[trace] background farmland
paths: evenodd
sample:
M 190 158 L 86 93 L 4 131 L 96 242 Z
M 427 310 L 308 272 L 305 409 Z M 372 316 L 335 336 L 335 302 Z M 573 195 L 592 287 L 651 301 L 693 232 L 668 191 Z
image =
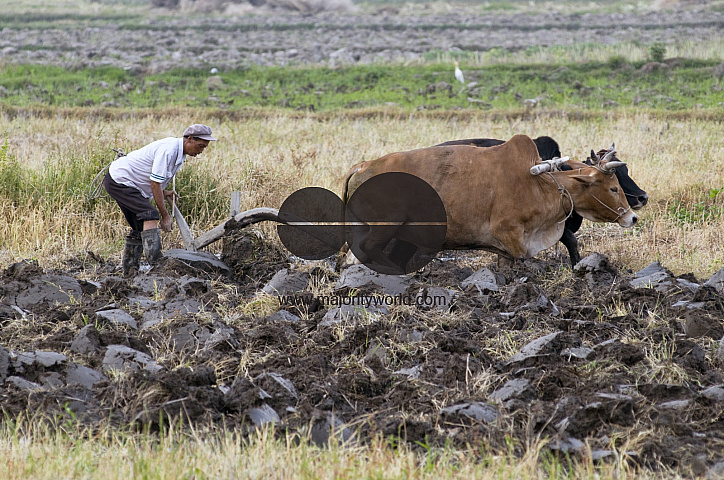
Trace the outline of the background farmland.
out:
M 120 212 L 106 198 L 92 199 L 92 179 L 113 157 L 112 147 L 129 151 L 166 136 L 178 136 L 189 123 L 208 123 L 219 138 L 201 157 L 189 161 L 177 178 L 182 210 L 197 236 L 226 219 L 231 191 L 242 191 L 242 210 L 261 206 L 277 208 L 291 192 L 306 186 L 321 186 L 341 194 L 341 181 L 349 165 L 393 152 L 423 147 L 458 138 L 550 135 L 558 141 L 564 154 L 578 160 L 615 142 L 619 158 L 628 162 L 630 174 L 651 198 L 634 230 L 585 222 L 579 234 L 583 255 L 600 252 L 623 271 L 636 271 L 658 260 L 675 274 L 707 278 L 724 266 L 724 193 L 724 4 L 720 2 L 631 1 L 341 2 L 252 2 L 105 0 L 4 0 L 0 18 L 0 268 L 31 258 L 45 268 L 62 268 L 68 258 L 96 256 L 118 264 L 125 230 Z M 114 475 L 143 474 L 151 478 L 177 477 L 196 478 L 283 476 L 271 465 L 288 463 L 290 478 L 423 478 L 489 476 L 532 477 L 565 474 L 565 462 L 540 458 L 537 445 L 468 459 L 463 451 L 417 445 L 417 450 L 373 444 L 357 449 L 303 450 L 263 432 L 241 448 L 232 436 L 214 437 L 216 443 L 204 443 L 196 433 L 172 432 L 158 444 L 144 436 L 78 431 L 7 421 L 1 446 L 11 459 L 2 466 L 9 478 L 105 475 L 96 459 L 109 449 L 108 465 Z M 579 464 L 573 472 L 579 477 L 637 475 L 620 459 L 595 471 L 592 463 Z M 272 224 L 254 227 L 269 243 L 280 246 Z M 163 237 L 165 247 L 182 245 L 177 230 Z M 455 81 L 453 61 L 459 61 L 466 83 Z M 689 463 L 680 470 L 661 470 L 668 475 L 692 473 Z M 78 439 L 87 437 L 66 457 L 59 455 Z M 556 246 L 544 254 L 557 259 L 564 253 Z M 177 468 L 186 463 L 197 465 L 198 471 Z M 46 442 L 28 444 L 25 438 L 41 438 Z M 477 262 L 493 261 L 485 253 Z

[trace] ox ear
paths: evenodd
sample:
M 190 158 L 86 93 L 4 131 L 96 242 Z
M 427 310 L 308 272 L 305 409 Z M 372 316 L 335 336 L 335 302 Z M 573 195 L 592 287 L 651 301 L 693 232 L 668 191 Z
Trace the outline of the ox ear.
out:
M 570 178 L 584 185 L 585 186 L 589 186 L 595 183 L 597 179 L 593 176 L 589 175 L 576 174 L 578 175 L 572 175 Z

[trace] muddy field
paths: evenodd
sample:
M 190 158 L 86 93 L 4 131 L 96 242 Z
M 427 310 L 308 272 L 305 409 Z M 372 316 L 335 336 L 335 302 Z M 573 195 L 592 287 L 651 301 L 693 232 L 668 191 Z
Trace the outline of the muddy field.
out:
M 387 7 L 373 14 L 351 13 L 327 13 L 311 16 L 275 11 L 260 11 L 254 14 L 200 15 L 183 15 L 160 17 L 81 18 L 76 20 L 63 15 L 25 24 L 22 16 L 14 20 L 6 20 L 0 36 L 0 60 L 9 63 L 51 64 L 72 68 L 114 66 L 151 74 L 173 68 L 217 68 L 221 71 L 253 65 L 289 65 L 326 64 L 333 66 L 384 61 L 406 61 L 420 59 L 428 52 L 469 51 L 487 51 L 494 48 L 515 51 L 537 46 L 568 45 L 584 43 L 611 44 L 622 42 L 639 42 L 644 45 L 681 39 L 696 43 L 719 39 L 724 25 L 724 12 L 690 6 L 674 11 L 618 13 L 614 14 L 565 14 L 559 13 L 509 14 L 456 10 L 445 14 L 426 12 L 423 6 L 417 15 L 403 15 L 396 9 Z
M 364 443 L 378 433 L 414 447 L 485 445 L 488 451 L 520 454 L 540 440 L 551 453 L 590 457 L 599 462 L 622 457 L 632 465 L 655 468 L 669 467 L 688 473 L 716 475 L 724 473 L 724 327 L 724 270 L 707 279 L 674 274 L 658 263 L 634 273 L 597 253 L 587 257 L 572 270 L 556 253 L 512 265 L 499 264 L 493 256 L 442 255 L 411 277 L 383 277 L 357 265 L 336 273 L 333 262 L 291 263 L 281 251 L 253 235 L 236 232 L 225 240 L 220 262 L 214 255 L 190 256 L 182 251 L 169 251 L 160 266 L 129 279 L 120 278 L 117 264 L 94 254 L 66 260 L 64 269 L 47 270 L 29 261 L 6 266 L 0 277 L 0 405 L 5 415 L 27 414 L 89 425 L 131 426 L 154 431 L 169 421 L 221 426 L 245 433 L 273 421 L 281 432 L 302 435 L 323 446 L 333 434 L 340 440 Z

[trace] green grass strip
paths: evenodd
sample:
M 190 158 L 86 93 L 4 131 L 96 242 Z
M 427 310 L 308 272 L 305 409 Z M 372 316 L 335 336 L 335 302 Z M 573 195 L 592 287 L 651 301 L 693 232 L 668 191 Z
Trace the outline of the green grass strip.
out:
M 454 79 L 452 66 L 447 64 L 411 65 L 371 65 L 336 68 L 320 67 L 306 68 L 257 67 L 225 71 L 214 77 L 204 70 L 177 69 L 158 74 L 146 74 L 110 67 L 67 71 L 59 67 L 36 65 L 9 66 L 0 71 L 0 105 L 19 107 L 100 107 L 143 108 L 194 107 L 236 110 L 251 107 L 267 107 L 313 111 L 330 111 L 368 107 L 393 106 L 407 110 L 422 110 L 471 108 L 488 109 L 512 109 L 524 107 L 554 109 L 613 109 L 630 106 L 672 111 L 696 108 L 720 109 L 724 101 L 720 67 L 717 61 L 686 59 L 669 60 L 668 64 L 646 65 L 642 62 L 629 62 L 618 56 L 607 61 L 572 64 L 502 64 L 471 68 L 461 64 L 468 84 L 464 87 Z

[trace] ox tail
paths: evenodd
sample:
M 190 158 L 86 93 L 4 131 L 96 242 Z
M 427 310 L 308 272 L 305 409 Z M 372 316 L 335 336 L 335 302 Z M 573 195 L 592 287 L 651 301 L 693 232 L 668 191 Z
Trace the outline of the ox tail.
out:
M 349 199 L 349 183 L 352 176 L 360 170 L 360 167 L 351 170 L 346 176 L 344 180 L 344 186 L 342 199 L 343 201 L 343 209 L 341 218 L 346 218 L 346 206 Z M 346 242 L 340 251 L 339 256 L 337 260 L 337 266 L 339 270 L 342 265 L 342 261 L 345 256 L 349 250 L 349 246 Z
M 342 199 L 345 205 L 346 205 L 349 199 L 349 182 L 352 176 L 360 170 L 360 168 L 356 168 L 352 170 L 346 175 L 346 176 L 344 180 L 344 187 Z

